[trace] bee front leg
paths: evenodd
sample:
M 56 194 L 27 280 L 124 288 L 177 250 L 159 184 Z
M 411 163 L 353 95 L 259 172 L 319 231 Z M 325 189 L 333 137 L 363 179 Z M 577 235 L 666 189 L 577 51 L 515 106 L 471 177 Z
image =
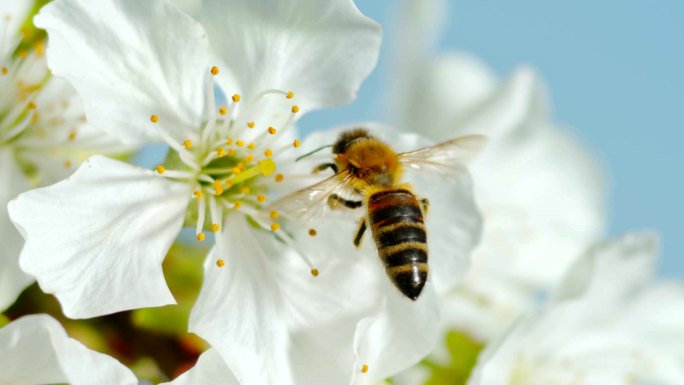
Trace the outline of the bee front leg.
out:
M 363 236 L 367 228 L 366 220 L 365 217 L 360 219 L 361 220 L 358 231 L 357 232 L 354 239 L 354 244 L 357 249 L 360 247 Z
M 420 200 L 421 206 L 422 207 L 424 216 L 427 216 L 429 211 L 430 205 L 429 200 L 426 198 L 424 198 Z
M 362 201 L 354 201 L 345 199 L 336 194 L 331 194 L 328 199 L 328 204 L 331 209 L 336 209 L 340 208 L 340 205 L 350 209 L 355 209 L 361 207 L 363 203 Z
M 336 174 L 338 173 L 338 169 L 336 164 L 334 163 L 324 163 L 315 167 L 312 172 L 313 174 L 317 174 L 324 171 L 329 168 L 334 171 L 335 175 Z

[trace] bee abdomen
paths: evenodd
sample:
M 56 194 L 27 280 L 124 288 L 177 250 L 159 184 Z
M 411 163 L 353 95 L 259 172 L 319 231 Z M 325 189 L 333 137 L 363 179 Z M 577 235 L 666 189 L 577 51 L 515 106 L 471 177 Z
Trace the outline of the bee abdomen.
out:
M 379 192 L 370 197 L 368 202 L 369 220 L 379 253 L 388 275 L 396 287 L 405 295 L 414 300 L 418 297 L 427 280 L 428 268 L 427 262 L 428 258 L 427 240 L 421 208 L 415 196 L 407 190 L 400 189 Z

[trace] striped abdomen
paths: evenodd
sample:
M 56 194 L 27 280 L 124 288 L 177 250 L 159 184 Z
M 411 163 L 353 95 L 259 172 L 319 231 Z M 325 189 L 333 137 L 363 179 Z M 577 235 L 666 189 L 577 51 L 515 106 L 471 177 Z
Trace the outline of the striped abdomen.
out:
M 405 189 L 396 189 L 379 191 L 370 196 L 368 202 L 368 220 L 378 249 L 379 255 L 384 264 L 388 275 L 396 287 L 405 295 L 414 300 L 419 296 L 427 280 L 428 268 L 427 261 L 428 257 L 427 250 L 426 234 L 422 212 L 419 202 L 413 194 Z

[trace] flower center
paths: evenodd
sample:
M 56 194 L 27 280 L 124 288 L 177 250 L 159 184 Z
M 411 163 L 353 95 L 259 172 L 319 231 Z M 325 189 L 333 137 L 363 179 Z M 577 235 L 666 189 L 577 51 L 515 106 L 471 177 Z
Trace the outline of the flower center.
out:
M 195 203 L 191 204 L 186 219 L 186 225 L 195 227 L 197 240 L 203 241 L 207 230 L 220 236 L 224 215 L 234 209 L 254 218 L 263 208 L 269 194 L 270 186 L 283 180 L 285 175 L 277 172 L 277 160 L 287 158 L 288 153 L 302 145 L 299 140 L 288 140 L 286 135 L 291 127 L 300 108 L 294 102 L 294 92 L 274 89 L 263 91 L 245 104 L 239 94 L 233 94 L 226 105 L 217 107 L 213 81 L 209 81 L 207 93 L 206 121 L 197 129 L 186 132 L 184 139 L 175 139 L 163 129 L 159 131 L 171 149 L 163 164 L 156 166 L 156 172 L 164 177 L 184 181 L 193 187 L 192 199 Z M 278 213 L 269 214 L 272 221 L 269 226 L 274 233 L 279 230 Z M 163 124 L 163 117 L 152 114 L 149 120 L 154 124 Z M 208 76 L 216 76 L 219 71 L 217 67 L 212 67 Z

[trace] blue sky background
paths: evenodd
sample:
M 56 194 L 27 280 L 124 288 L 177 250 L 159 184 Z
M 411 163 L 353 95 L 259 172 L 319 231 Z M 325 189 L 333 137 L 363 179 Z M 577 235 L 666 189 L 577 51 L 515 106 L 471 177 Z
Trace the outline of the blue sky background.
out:
M 682 234 L 684 183 L 684 117 L 684 46 L 684 2 L 652 2 L 629 0 L 577 0 L 561 2 L 538 0 L 495 1 L 491 0 L 451 0 L 449 4 L 449 24 L 441 42 L 442 49 L 466 51 L 479 57 L 499 74 L 505 76 L 523 63 L 534 67 L 546 81 L 552 101 L 555 120 L 571 129 L 589 145 L 603 161 L 612 180 L 610 203 L 610 233 L 617 235 L 631 230 L 648 229 L 657 230 L 663 237 L 663 258 L 660 271 L 667 276 L 684 277 L 684 238 Z M 364 85 L 356 102 L 337 109 L 311 113 L 303 118 L 301 125 L 305 130 L 314 130 L 364 120 L 386 120 L 387 71 L 391 68 L 389 50 L 393 37 L 392 25 L 400 0 L 356 0 L 362 11 L 385 26 L 385 41 L 379 66 Z

